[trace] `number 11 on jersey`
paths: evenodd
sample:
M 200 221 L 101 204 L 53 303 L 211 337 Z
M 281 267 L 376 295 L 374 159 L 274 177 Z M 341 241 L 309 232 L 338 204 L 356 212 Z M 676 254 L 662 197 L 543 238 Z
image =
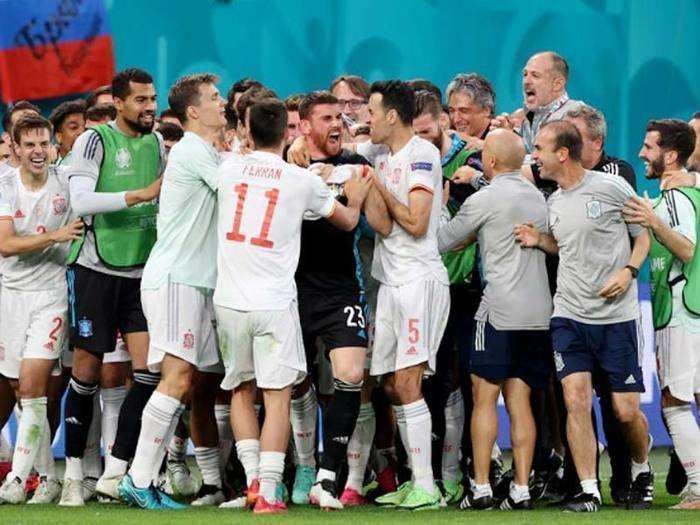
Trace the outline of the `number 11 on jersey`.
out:
M 250 244 L 264 248 L 273 248 L 274 242 L 268 239 L 269 232 L 277 203 L 279 194 L 279 189 L 273 188 L 265 191 L 264 195 L 268 201 L 260 232 L 257 236 L 250 239 Z M 240 183 L 235 186 L 234 190 L 238 197 L 236 208 L 234 214 L 232 230 L 226 234 L 226 239 L 235 242 L 244 242 L 246 237 L 240 230 L 245 202 L 249 187 L 248 183 Z

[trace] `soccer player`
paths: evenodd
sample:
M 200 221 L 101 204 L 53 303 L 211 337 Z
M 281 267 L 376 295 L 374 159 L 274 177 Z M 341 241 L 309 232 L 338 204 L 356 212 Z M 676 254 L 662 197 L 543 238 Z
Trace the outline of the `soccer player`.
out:
M 439 150 L 427 141 L 414 135 L 412 128 L 415 100 L 413 89 L 403 81 L 392 80 L 373 83 L 369 103 L 371 142 L 358 144 L 357 151 L 373 163 L 377 170 L 377 183 L 372 188 L 365 207 L 367 218 L 376 233 L 372 275 L 381 283 L 377 303 L 375 338 L 370 373 L 374 376 L 381 376 L 382 385 L 393 406 L 402 440 L 407 451 L 412 477 L 396 491 L 376 499 L 377 503 L 408 509 L 438 508 L 442 495 L 434 483 L 431 461 L 431 416 L 421 390 L 423 374 L 434 374 L 436 355 L 448 316 L 450 300 L 448 276 L 437 249 L 437 233 L 442 197 L 442 175 Z
M 0 490 L 0 502 L 21 503 L 25 501 L 25 482 L 40 449 L 51 436 L 47 418 L 47 397 L 49 380 L 67 341 L 66 334 L 68 302 L 67 298 L 65 272 L 68 243 L 82 234 L 83 224 L 80 218 L 71 222 L 66 175 L 49 167 L 49 147 L 51 143 L 51 123 L 38 115 L 26 115 L 13 125 L 15 152 L 21 164 L 15 176 L 4 181 L 0 188 L 0 253 L 3 257 L 2 294 L 0 305 L 0 381 L 10 383 L 22 408 L 11 470 Z M 30 503 L 52 503 L 60 494 L 60 485 L 50 471 Z M 8 414 L 2 414 L 3 425 Z M 49 458 L 52 471 L 54 458 Z
M 11 172 L 17 169 L 19 165 L 19 159 L 17 158 L 15 150 L 13 146 L 12 131 L 12 127 L 19 119 L 28 114 L 40 115 L 40 109 L 33 104 L 25 100 L 20 100 L 8 108 L 3 116 L 2 124 L 4 130 L 2 135 L 4 140 L 9 146 L 10 158 L 4 163 L 0 164 L 0 179 Z
M 651 236 L 650 264 L 651 274 L 653 319 L 656 332 L 656 349 L 659 381 L 662 392 L 662 411 L 678 457 L 686 472 L 688 484 L 680 502 L 673 509 L 700 509 L 700 430 L 690 404 L 700 402 L 700 256 L 697 249 L 700 226 L 700 190 L 693 188 L 679 188 L 666 191 L 655 201 L 633 197 L 625 208 L 626 221 L 649 229 Z M 679 120 L 650 120 L 639 156 L 645 163 L 647 179 L 658 179 L 662 187 L 668 172 L 682 170 L 694 149 L 695 133 L 689 125 Z
M 84 504 L 82 490 L 83 471 L 81 462 L 93 413 L 93 398 L 98 386 L 103 355 L 115 350 L 118 331 L 123 336 L 132 359 L 134 382 L 122 405 L 117 434 L 111 454 L 106 458 L 105 471 L 97 484 L 98 493 L 117 498 L 117 486 L 135 450 L 143 409 L 158 382 L 158 375 L 147 370 L 148 332 L 141 305 L 140 282 L 143 267 L 156 238 L 156 198 L 160 191 L 163 151 L 161 139 L 152 132 L 155 119 L 156 95 L 151 76 L 140 69 L 127 69 L 114 76 L 112 88 L 117 115 L 116 121 L 87 130 L 74 144 L 69 173 L 71 204 L 76 214 L 83 217 L 88 225 L 84 239 L 74 242 L 69 257 L 70 341 L 74 348 L 73 370 L 66 399 L 66 468 L 61 505 L 80 506 Z
M 535 445 L 536 430 L 530 404 L 531 389 L 546 387 L 549 375 L 548 356 L 549 352 L 548 327 L 552 309 L 552 303 L 548 287 L 544 253 L 521 250 L 515 241 L 512 225 L 529 222 L 544 230 L 547 225 L 547 209 L 544 197 L 532 184 L 521 176 L 520 171 L 525 155 L 521 139 L 513 131 L 495 130 L 486 136 L 482 156 L 484 174 L 491 184 L 468 198 L 455 217 L 437 231 L 439 247 L 441 252 L 478 239 L 486 285 L 480 307 L 475 317 L 476 326 L 470 358 L 474 404 L 471 423 L 471 433 L 474 462 L 474 479 L 473 492 L 465 497 L 462 508 L 488 509 L 497 506 L 489 480 L 491 453 L 497 434 L 498 419 L 496 407 L 499 394 L 503 392 L 510 419 L 515 471 L 515 479 L 511 482 L 509 496 L 499 504 L 502 509 L 532 509 L 528 485 Z
M 593 512 L 599 509 L 601 502 L 596 476 L 596 442 L 591 421 L 592 374 L 597 366 L 610 386 L 614 411 L 624 430 L 632 458 L 631 468 L 632 488 L 627 504 L 628 508 L 649 508 L 654 494 L 653 476 L 648 461 L 648 423 L 639 406 L 640 394 L 644 389 L 639 359 L 637 286 L 635 279 L 649 249 L 649 235 L 638 225 L 625 226 L 621 209 L 634 192 L 621 177 L 585 170 L 581 164 L 582 138 L 573 124 L 561 120 L 543 125 L 535 142 L 533 157 L 544 177 L 557 183 L 560 188 L 549 198 L 549 223 L 547 233 L 526 224 L 515 226 L 516 237 L 524 248 L 538 248 L 550 254 L 559 254 L 559 267 L 551 328 L 556 372 L 563 389 L 567 412 L 567 437 L 583 492 L 563 506 L 567 510 L 577 512 Z M 625 240 L 629 232 L 634 240 L 633 249 Z
M 348 442 L 353 433 L 359 410 L 367 344 L 366 309 L 360 263 L 357 255 L 358 228 L 345 232 L 325 220 L 315 217 L 302 222 L 300 259 L 296 274 L 300 318 L 308 366 L 316 360 L 316 340 L 320 339 L 332 366 L 334 393 L 324 413 L 323 451 L 318 475 L 314 469 L 315 433 L 317 405 L 314 392 L 310 387 L 310 378 L 293 390 L 292 419 L 296 451 L 299 456 L 292 499 L 293 503 L 302 504 L 309 500 L 322 508 L 344 508 L 339 500 L 336 480 L 339 469 L 346 459 Z M 342 120 L 337 98 L 327 91 L 316 91 L 306 96 L 299 105 L 300 129 L 306 140 L 312 165 L 337 166 L 368 164 L 360 155 L 341 148 Z M 352 176 L 354 169 L 348 166 L 333 172 L 327 181 L 338 202 L 348 204 L 343 189 L 345 179 Z M 311 488 L 315 476 L 316 484 Z
M 231 408 L 232 422 L 238 455 L 245 469 L 248 486 L 248 501 L 258 513 L 282 513 L 286 507 L 276 495 L 277 485 L 281 479 L 289 436 L 289 418 L 291 387 L 306 376 L 306 363 L 298 314 L 294 276 L 299 257 L 302 218 L 307 211 L 322 217 L 343 230 L 352 231 L 357 225 L 362 204 L 372 179 L 355 176 L 344 185 L 348 207 L 337 201 L 323 180 L 307 171 L 284 162 L 281 157 L 285 142 L 287 116 L 284 104 L 276 99 L 263 99 L 251 105 L 246 114 L 248 138 L 254 149 L 250 155 L 233 156 L 222 164 L 219 171 L 218 276 L 214 298 L 222 357 L 227 371 L 221 388 L 233 390 Z M 265 419 L 261 433 L 254 407 L 256 387 L 262 391 L 265 410 Z
M 131 468 L 119 485 L 120 496 L 132 505 L 153 509 L 171 506 L 164 499 L 164 494 L 153 486 L 166 451 L 184 407 L 183 401 L 193 386 L 193 372 L 216 365 L 219 361 L 213 324 L 213 309 L 211 298 L 216 282 L 216 236 L 215 221 L 218 154 L 213 146 L 216 135 L 225 126 L 224 101 L 215 85 L 219 78 L 209 73 L 182 77 L 171 88 L 168 99 L 170 106 L 184 124 L 185 137 L 172 148 L 159 199 L 158 239 L 145 266 L 141 284 L 144 313 L 148 322 L 150 341 L 148 360 L 149 370 L 161 370 L 161 380 L 144 409 L 140 436 Z M 223 501 L 218 461 L 218 450 L 199 461 L 204 477 L 204 486 L 220 496 L 218 503 Z
M 80 99 L 60 103 L 52 112 L 49 119 L 53 126 L 56 141 L 58 144 L 58 158 L 55 164 L 60 165 L 69 155 L 73 146 L 79 135 L 85 131 L 85 101 Z

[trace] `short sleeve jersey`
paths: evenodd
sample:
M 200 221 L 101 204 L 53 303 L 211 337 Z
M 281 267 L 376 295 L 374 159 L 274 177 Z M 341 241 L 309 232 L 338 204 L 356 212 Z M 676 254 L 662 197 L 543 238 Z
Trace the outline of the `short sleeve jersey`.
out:
M 169 281 L 213 291 L 216 283 L 216 197 L 219 156 L 214 147 L 193 132 L 185 132 L 184 136 L 170 151 L 159 199 L 159 210 L 157 220 L 158 237 L 143 271 L 141 289 L 156 289 Z
M 327 218 L 332 214 L 335 206 L 335 198 L 321 178 L 307 170 L 288 164 L 277 155 L 268 152 L 256 151 L 251 154 L 231 157 L 221 164 L 218 173 L 217 283 L 214 298 L 215 304 L 242 311 L 287 309 L 297 294 L 294 276 L 299 261 L 302 220 L 305 213 L 311 212 Z
M 694 245 L 697 243 L 696 218 L 697 213 L 691 200 L 683 192 L 672 190 L 664 193 L 655 211 L 661 220 L 670 228 L 684 237 Z M 693 315 L 684 307 L 682 294 L 683 286 L 682 281 L 672 289 L 673 310 L 669 326 L 682 326 L 691 333 L 700 333 L 700 316 Z M 676 279 L 682 272 L 683 262 L 676 258 L 671 265 L 669 276 L 669 281 Z
M 614 299 L 603 298 L 599 294 L 609 279 L 628 264 L 631 251 L 628 235 L 636 237 L 643 232 L 643 228 L 635 224 L 626 225 L 622 215 L 622 209 L 634 192 L 628 183 L 619 176 L 586 170 L 580 184 L 566 190 L 560 188 L 548 199 L 549 213 L 549 230 L 559 246 L 559 263 L 553 316 L 568 318 L 584 323 L 597 324 L 608 324 L 636 319 L 639 315 L 636 279 L 632 281 L 625 293 Z
M 31 191 L 23 185 L 18 169 L 13 177 L 5 178 L 0 185 L 0 219 L 5 220 L 12 220 L 17 236 L 26 236 L 55 230 L 67 224 L 71 218 L 67 180 L 63 171 L 51 167 L 45 184 L 38 192 Z M 36 251 L 4 258 L 3 265 L 2 286 L 23 291 L 37 291 L 64 288 L 66 284 L 65 269 L 70 242 L 64 242 L 55 244 L 40 251 Z
M 431 276 L 444 283 L 449 284 L 447 273 L 438 251 L 437 240 L 437 233 L 442 204 L 442 173 L 440 153 L 434 145 L 420 137 L 414 136 L 396 154 L 391 154 L 387 148 L 378 149 L 376 145 L 358 148 L 358 153 L 366 155 L 374 165 L 376 173 L 379 179 L 401 204 L 408 206 L 410 193 L 417 190 L 428 191 L 433 197 L 427 233 L 420 238 L 415 238 L 394 221 L 390 234 L 386 237 L 375 235 L 375 249 L 372 270 L 372 276 L 384 285 L 398 286 Z

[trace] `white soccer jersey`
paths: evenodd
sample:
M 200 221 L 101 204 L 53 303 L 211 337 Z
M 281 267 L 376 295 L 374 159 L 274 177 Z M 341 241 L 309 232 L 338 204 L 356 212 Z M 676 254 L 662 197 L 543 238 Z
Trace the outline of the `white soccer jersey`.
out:
M 437 234 L 442 203 L 442 172 L 440 154 L 435 145 L 415 135 L 400 151 L 393 155 L 386 149 L 378 154 L 376 147 L 367 148 L 378 177 L 399 202 L 408 206 L 410 192 L 419 189 L 432 192 L 433 199 L 428 228 L 426 234 L 419 238 L 414 238 L 395 221 L 388 237 L 375 236 L 375 249 L 372 270 L 372 276 L 383 284 L 394 286 L 399 286 L 427 276 L 432 276 L 445 284 L 449 283 L 447 272 L 438 251 Z M 358 153 L 363 154 L 363 148 L 358 148 Z
M 55 230 L 67 224 L 70 219 L 68 184 L 64 171 L 50 167 L 46 184 L 37 192 L 30 192 L 22 183 L 19 170 L 14 177 L 7 179 L 0 184 L 0 218 L 13 220 L 16 235 L 25 236 Z M 6 258 L 3 262 L 2 287 L 30 291 L 45 290 L 66 287 L 66 262 L 70 243 L 57 243 L 39 252 L 32 252 Z
M 301 226 L 304 213 L 308 211 L 327 217 L 333 213 L 335 199 L 323 180 L 309 171 L 286 163 L 277 155 L 256 150 L 253 154 L 231 157 L 220 166 L 218 176 L 218 227 L 217 282 L 214 298 L 215 305 L 243 311 L 286 309 L 296 298 L 294 275 L 299 261 Z

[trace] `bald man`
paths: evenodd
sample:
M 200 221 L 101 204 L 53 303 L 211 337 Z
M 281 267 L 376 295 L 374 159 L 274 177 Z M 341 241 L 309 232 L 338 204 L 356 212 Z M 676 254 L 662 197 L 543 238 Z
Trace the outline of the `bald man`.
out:
M 512 231 L 517 224 L 530 223 L 540 228 L 547 228 L 547 207 L 543 196 L 532 183 L 521 177 L 520 170 L 526 152 L 519 136 L 509 130 L 499 129 L 487 134 L 482 155 L 485 176 L 491 184 L 468 198 L 453 219 L 438 229 L 438 242 L 441 253 L 478 241 L 486 284 L 477 314 L 474 341 L 469 357 L 474 399 L 471 432 L 474 460 L 475 488 L 462 501 L 461 508 L 488 509 L 497 506 L 506 510 L 531 509 L 532 505 L 528 487 L 536 436 L 536 430 L 529 400 L 532 390 L 546 387 L 550 361 L 548 329 L 552 309 L 544 253 L 520 249 Z M 507 498 L 496 502 L 489 481 L 491 451 L 497 435 L 497 398 L 503 392 L 511 422 L 511 437 L 514 453 L 515 477 Z

